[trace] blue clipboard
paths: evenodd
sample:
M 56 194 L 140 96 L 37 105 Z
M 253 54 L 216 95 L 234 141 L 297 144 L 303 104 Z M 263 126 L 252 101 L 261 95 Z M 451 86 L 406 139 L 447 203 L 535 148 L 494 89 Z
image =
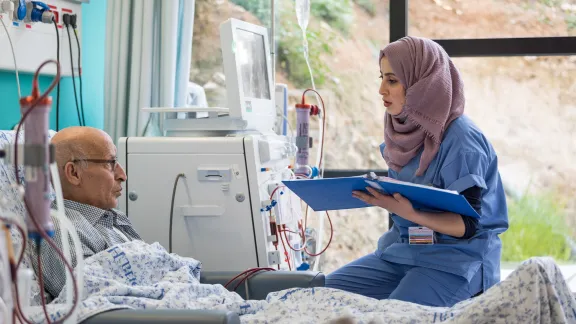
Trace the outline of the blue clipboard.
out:
M 299 197 L 315 211 L 339 210 L 372 207 L 372 206 L 352 196 L 352 191 L 366 191 L 366 187 L 371 186 L 386 194 L 399 193 L 411 201 L 415 209 L 440 212 L 442 211 L 455 213 L 476 218 L 481 218 L 463 196 L 456 193 L 425 186 L 402 182 L 377 180 L 364 177 L 345 177 L 341 178 L 284 180 L 284 185 Z

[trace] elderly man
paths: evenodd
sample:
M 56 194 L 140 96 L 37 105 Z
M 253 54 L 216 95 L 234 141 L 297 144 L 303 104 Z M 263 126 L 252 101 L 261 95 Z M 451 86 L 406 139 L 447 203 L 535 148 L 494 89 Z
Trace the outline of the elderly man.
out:
M 52 139 L 52 143 L 55 147 L 57 164 L 59 171 L 64 199 L 65 213 L 76 229 L 80 239 L 85 258 L 95 254 L 117 244 L 140 238 L 126 215 L 119 211 L 114 209 L 117 205 L 117 199 L 121 194 L 121 183 L 125 181 L 127 177 L 125 171 L 116 159 L 116 148 L 111 138 L 105 132 L 98 129 L 87 127 L 70 127 L 60 131 Z M 37 252 L 41 255 L 42 274 L 48 301 L 57 297 L 65 284 L 65 269 L 61 260 L 54 249 L 44 241 L 40 248 L 35 244 L 31 244 L 34 271 L 38 274 Z M 61 234 L 58 222 L 54 221 L 55 231 L 54 241 L 61 249 Z M 73 248 L 72 248 L 73 266 L 77 265 Z

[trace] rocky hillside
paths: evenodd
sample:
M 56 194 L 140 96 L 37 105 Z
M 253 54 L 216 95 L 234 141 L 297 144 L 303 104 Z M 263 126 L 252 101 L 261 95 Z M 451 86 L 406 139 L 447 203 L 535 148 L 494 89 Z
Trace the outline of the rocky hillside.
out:
M 508 187 L 516 192 L 533 191 L 554 191 L 558 198 L 574 197 L 576 193 L 576 109 L 576 57 L 459 58 L 453 59 L 464 77 L 467 100 L 466 112 L 478 123 L 493 143 L 499 155 L 502 175 Z M 318 19 L 312 20 L 310 29 L 318 32 L 317 38 L 309 40 L 329 47 L 330 52 L 316 54 L 315 59 L 321 62 L 320 72 L 325 79 L 318 88 L 327 100 L 326 167 L 348 169 L 386 169 L 377 149 L 383 138 L 383 108 L 378 94 L 379 76 L 377 61 L 378 50 L 388 43 L 389 2 L 378 0 L 366 11 L 366 1 L 354 1 L 347 31 Z M 433 38 L 556 36 L 576 35 L 576 2 L 551 0 L 489 0 L 483 1 L 461 0 L 411 0 L 410 5 L 410 34 Z M 211 106 L 217 106 L 224 96 L 218 25 L 229 16 L 260 24 L 256 15 L 227 0 L 197 0 L 191 79 L 206 88 Z M 331 247 L 325 255 L 323 270 L 327 272 L 375 249 L 377 239 L 387 228 L 387 215 L 383 210 L 373 209 L 331 213 L 335 236 Z M 287 83 L 294 92 L 305 85 L 301 79 L 297 79 L 292 66 L 279 64 L 277 82 Z M 572 200 L 568 200 L 568 221 L 576 225 L 576 206 Z M 283 19 L 296 19 L 289 0 L 281 3 L 285 12 Z M 310 222 L 314 222 L 318 215 L 313 215 Z

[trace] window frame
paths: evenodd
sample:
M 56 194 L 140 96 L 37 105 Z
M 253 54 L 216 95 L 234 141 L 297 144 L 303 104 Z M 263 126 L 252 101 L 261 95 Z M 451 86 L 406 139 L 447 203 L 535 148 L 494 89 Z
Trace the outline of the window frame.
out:
M 468 39 L 432 39 L 442 46 L 450 57 L 503 57 L 526 56 L 571 56 L 576 55 L 576 36 L 567 36 L 563 37 L 488 38 Z M 409 19 L 408 0 L 389 0 L 389 12 L 390 22 L 389 35 L 390 43 L 409 35 L 408 23 Z M 324 169 L 324 178 L 344 177 L 362 175 L 372 171 L 380 175 L 387 175 L 387 170 L 343 169 Z M 389 218 L 389 227 L 392 227 L 393 223 L 391 218 Z

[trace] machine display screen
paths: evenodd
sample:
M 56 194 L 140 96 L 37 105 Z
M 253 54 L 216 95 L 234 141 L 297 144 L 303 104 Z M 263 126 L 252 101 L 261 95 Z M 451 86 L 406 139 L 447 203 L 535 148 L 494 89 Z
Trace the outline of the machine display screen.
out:
M 271 100 L 270 87 L 268 77 L 268 73 L 266 55 L 268 55 L 265 50 L 264 37 L 263 35 L 258 34 L 237 28 L 236 33 L 236 55 L 240 70 L 240 75 L 243 85 L 244 96 L 247 97 Z

